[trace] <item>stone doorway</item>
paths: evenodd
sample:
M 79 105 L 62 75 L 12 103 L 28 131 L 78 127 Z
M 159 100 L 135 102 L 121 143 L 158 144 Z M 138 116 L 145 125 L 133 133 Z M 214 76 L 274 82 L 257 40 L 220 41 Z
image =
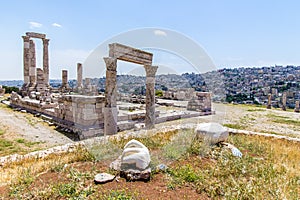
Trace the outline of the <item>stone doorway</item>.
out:
M 116 101 L 117 97 L 117 60 L 120 60 L 137 64 L 143 65 L 145 69 L 146 75 L 146 110 L 145 123 L 146 129 L 154 128 L 155 122 L 155 75 L 158 67 L 152 65 L 153 54 L 145 51 L 127 46 L 118 43 L 109 44 L 109 57 L 103 57 L 106 65 L 106 85 L 105 96 L 104 119 L 104 135 L 109 135 L 117 133 L 117 120 L 118 116 L 117 103 Z

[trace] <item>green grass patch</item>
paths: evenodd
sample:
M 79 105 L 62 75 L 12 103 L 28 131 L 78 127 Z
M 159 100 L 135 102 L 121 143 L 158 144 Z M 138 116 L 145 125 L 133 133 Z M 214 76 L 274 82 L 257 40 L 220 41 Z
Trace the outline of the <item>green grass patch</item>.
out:
M 223 124 L 223 126 L 234 129 L 241 129 L 239 130 L 245 129 L 245 126 L 240 124 Z
M 300 126 L 300 121 L 298 120 L 287 119 L 283 119 L 277 118 L 279 119 L 273 119 L 272 122 L 283 124 L 293 125 L 296 126 Z

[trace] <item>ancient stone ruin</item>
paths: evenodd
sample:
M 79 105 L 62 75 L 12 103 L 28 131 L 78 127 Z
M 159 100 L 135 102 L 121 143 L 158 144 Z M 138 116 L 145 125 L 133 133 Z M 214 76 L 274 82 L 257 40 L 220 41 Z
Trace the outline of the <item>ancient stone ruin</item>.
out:
M 155 123 L 155 92 L 154 88 L 155 82 L 155 74 L 157 70 L 158 66 L 152 66 L 152 59 L 153 55 L 150 53 L 136 49 L 123 45 L 116 43 L 109 45 L 109 57 L 105 57 L 104 60 L 106 64 L 106 86 L 105 95 L 104 122 L 104 130 L 105 134 L 113 134 L 117 133 L 117 106 L 116 102 L 117 94 L 116 86 L 117 70 L 116 72 L 117 64 L 117 60 L 121 60 L 134 63 L 143 65 L 146 71 L 146 117 L 145 122 L 146 128 L 153 128 Z
M 158 105 L 155 96 L 155 77 L 158 67 L 152 65 L 153 54 L 151 53 L 117 43 L 109 44 L 109 56 L 103 58 L 106 65 L 106 86 L 104 95 L 99 94 L 98 89 L 92 82 L 91 78 L 85 77 L 83 80 L 83 71 L 84 67 L 81 63 L 77 63 L 77 83 L 75 87 L 71 88 L 68 81 L 68 70 L 62 70 L 62 82 L 60 88 L 51 88 L 49 84 L 49 68 L 48 47 L 49 41 L 44 34 L 29 32 L 22 36 L 24 43 L 24 54 L 23 58 L 24 82 L 19 94 L 13 92 L 10 99 L 11 106 L 17 108 L 26 110 L 29 112 L 40 115 L 44 119 L 60 127 L 65 131 L 75 133 L 81 139 L 97 136 L 116 134 L 119 131 L 129 129 L 140 128 L 153 129 L 155 124 L 177 119 L 212 114 L 211 105 L 211 94 L 207 93 L 195 92 L 189 89 L 182 93 L 178 93 L 177 98 L 183 100 L 189 99 L 186 112 L 172 113 L 164 113 L 155 109 Z M 128 105 L 124 102 L 117 101 L 119 95 L 117 93 L 117 60 L 125 61 L 141 65 L 144 67 L 146 74 L 146 97 L 143 97 L 143 102 Z M 43 42 L 43 66 L 36 69 L 35 46 L 33 39 L 41 39 Z M 126 109 L 127 108 L 134 108 L 134 110 Z
M 46 39 L 46 35 L 44 34 L 37 33 L 31 32 L 27 32 L 25 36 L 22 36 L 23 40 L 24 47 L 23 54 L 23 65 L 24 83 L 22 89 L 22 96 L 29 96 L 30 92 L 36 90 L 37 90 L 42 93 L 44 93 L 49 86 L 49 58 L 48 51 L 49 39 Z M 32 38 L 41 39 L 43 43 L 43 64 L 42 68 L 36 68 L 36 57 L 35 44 Z

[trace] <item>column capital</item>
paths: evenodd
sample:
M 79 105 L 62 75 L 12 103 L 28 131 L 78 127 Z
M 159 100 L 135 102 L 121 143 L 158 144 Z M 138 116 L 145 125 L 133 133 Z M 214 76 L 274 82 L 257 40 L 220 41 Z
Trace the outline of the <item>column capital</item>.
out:
M 28 36 L 22 36 L 24 42 L 29 42 L 30 41 L 30 37 Z
M 42 39 L 43 41 L 43 45 L 49 45 L 49 40 L 51 39 L 47 39 L 46 38 Z
M 146 65 L 144 65 L 144 66 L 146 73 L 146 77 L 155 77 L 156 71 L 157 73 L 158 66 Z
M 106 69 L 110 71 L 116 71 L 117 63 L 117 59 L 115 58 L 109 57 L 105 57 L 103 58 L 106 64 Z

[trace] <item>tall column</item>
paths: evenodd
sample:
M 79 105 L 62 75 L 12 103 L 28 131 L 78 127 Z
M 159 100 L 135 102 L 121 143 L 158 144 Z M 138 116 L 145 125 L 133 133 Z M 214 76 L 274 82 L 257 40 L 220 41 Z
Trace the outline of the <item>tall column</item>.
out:
M 271 102 L 272 94 L 270 93 L 269 92 L 268 97 L 267 109 L 271 109 Z
M 106 83 L 105 98 L 104 119 L 104 135 L 109 135 L 118 133 L 117 132 L 117 106 L 116 102 L 117 92 L 117 73 L 116 69 L 117 65 L 117 59 L 115 58 L 109 57 L 105 57 L 104 60 L 106 64 Z
M 30 82 L 29 73 L 29 67 L 30 63 L 29 58 L 30 50 L 29 46 L 30 48 L 30 37 L 28 36 L 22 36 L 24 45 L 23 60 L 23 67 L 24 81 L 24 85 L 26 85 Z
M 49 39 L 42 39 L 43 41 L 43 64 L 44 78 L 44 82 L 47 87 L 49 84 L 49 58 L 48 51 Z
M 29 78 L 30 86 L 35 86 L 36 82 L 36 57 L 35 48 L 35 44 L 33 40 L 30 40 L 29 51 L 30 58 L 29 73 Z
M 82 68 L 82 64 L 81 63 L 77 63 L 77 88 L 82 88 L 83 87 L 82 82 L 82 75 L 83 71 Z
M 295 107 L 294 112 L 300 113 L 299 112 L 299 100 L 295 102 Z
M 282 96 L 282 110 L 284 110 L 285 112 L 286 108 L 286 92 L 284 92 Z
M 67 86 L 68 88 L 68 71 L 66 70 L 62 70 L 62 87 L 66 88 Z
M 145 125 L 146 129 L 149 129 L 154 128 L 155 124 L 155 75 L 158 67 L 156 66 L 146 65 L 144 66 L 146 73 L 146 108 Z

